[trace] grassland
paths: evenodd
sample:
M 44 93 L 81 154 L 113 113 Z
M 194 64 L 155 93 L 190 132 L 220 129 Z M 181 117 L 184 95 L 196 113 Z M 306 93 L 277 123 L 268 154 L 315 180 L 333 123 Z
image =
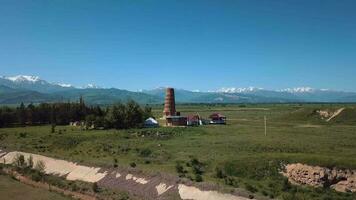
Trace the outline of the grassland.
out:
M 297 187 L 289 185 L 279 172 L 283 164 L 299 162 L 314 165 L 356 169 L 356 125 L 350 120 L 346 123 L 326 123 L 309 116 L 309 111 L 320 107 L 327 108 L 346 107 L 353 110 L 355 105 L 282 105 L 262 104 L 260 105 L 178 105 L 177 109 L 184 115 L 198 113 L 205 118 L 213 112 L 219 112 L 227 116 L 229 123 L 225 126 L 209 126 L 182 128 L 168 128 L 121 130 L 98 130 L 84 131 L 74 127 L 64 126 L 56 128 L 56 133 L 52 133 L 49 126 L 10 128 L 0 129 L 0 148 L 7 150 L 17 150 L 36 153 L 93 165 L 112 167 L 116 165 L 127 167 L 135 163 L 137 168 L 147 172 L 164 172 L 195 180 L 197 179 L 193 161 L 198 160 L 203 180 L 222 185 L 227 189 L 231 187 L 240 187 L 269 198 L 292 199 L 356 199 L 355 195 L 337 193 L 329 189 L 317 189 L 306 187 Z M 156 106 L 153 111 L 158 118 L 161 114 L 162 106 Z M 267 136 L 264 135 L 264 116 L 267 116 L 268 122 Z M 355 117 L 351 114 L 347 114 L 347 119 Z M 304 112 L 296 116 L 292 113 Z M 177 170 L 177 166 L 184 169 Z
M 0 175 L 0 199 L 22 200 L 26 199 L 27 200 L 49 200 L 47 199 L 56 200 L 68 200 L 72 198 L 62 196 L 62 195 L 56 193 L 50 192 L 46 190 L 32 187 L 21 183 L 13 179 L 6 175 Z

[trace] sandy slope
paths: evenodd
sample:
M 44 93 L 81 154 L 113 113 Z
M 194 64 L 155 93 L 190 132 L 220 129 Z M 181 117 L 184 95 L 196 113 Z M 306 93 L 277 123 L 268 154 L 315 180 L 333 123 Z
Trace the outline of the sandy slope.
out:
M 94 167 L 90 167 L 67 161 L 44 156 L 40 155 L 14 151 L 14 152 L 5 153 L 0 150 L 0 163 L 12 163 L 15 157 L 20 154 L 25 156 L 26 161 L 32 155 L 34 163 L 42 160 L 45 164 L 45 173 L 61 176 L 65 176 L 69 180 L 79 180 L 92 183 L 97 182 L 100 186 L 128 191 L 129 193 L 143 197 L 146 199 L 165 199 L 165 196 L 170 196 L 166 193 L 176 194 L 179 195 L 181 199 L 200 200 L 246 200 L 249 198 L 235 196 L 230 194 L 225 194 L 214 191 L 203 191 L 199 188 L 182 184 L 177 184 L 177 180 L 172 180 L 172 179 L 159 176 L 149 177 L 145 177 L 142 175 L 130 173 L 122 170 L 105 169 Z

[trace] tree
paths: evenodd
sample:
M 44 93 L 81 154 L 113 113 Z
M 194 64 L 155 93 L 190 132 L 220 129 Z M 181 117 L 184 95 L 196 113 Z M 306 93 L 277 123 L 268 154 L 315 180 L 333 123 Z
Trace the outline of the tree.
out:
M 42 160 L 38 160 L 35 166 L 35 170 L 36 170 L 41 173 L 44 174 L 45 172 L 45 164 Z
M 37 121 L 36 116 L 35 106 L 32 103 L 28 105 L 27 108 L 27 116 L 26 114 L 27 118 L 28 124 L 32 125 L 33 123 Z
M 26 121 L 26 109 L 24 105 L 24 103 L 21 103 L 17 110 L 18 120 L 19 124 L 24 125 L 25 125 Z
M 32 155 L 31 154 L 27 160 L 27 164 L 29 168 L 33 168 L 33 166 L 34 164 Z
M 55 130 L 56 126 L 53 122 L 51 125 L 51 133 L 55 133 Z
M 24 155 L 20 154 L 17 154 L 14 159 L 13 162 L 13 163 L 16 167 L 23 168 L 26 166 Z
M 143 115 L 145 120 L 146 119 L 150 117 L 153 117 L 152 110 L 152 108 L 147 105 L 144 107 Z
M 99 188 L 97 182 L 94 182 L 92 186 L 93 193 L 94 192 L 96 193 L 99 192 Z

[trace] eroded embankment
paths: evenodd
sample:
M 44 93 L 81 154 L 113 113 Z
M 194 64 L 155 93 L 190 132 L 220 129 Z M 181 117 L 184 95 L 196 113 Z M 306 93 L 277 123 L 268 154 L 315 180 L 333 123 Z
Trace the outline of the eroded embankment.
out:
M 230 194 L 224 194 L 214 190 L 204 191 L 197 187 L 179 183 L 179 180 L 173 177 L 160 175 L 149 176 L 127 170 L 109 169 L 85 166 L 63 160 L 56 159 L 41 155 L 15 151 L 6 153 L 0 150 L 0 163 L 12 163 L 15 157 L 20 154 L 24 156 L 26 160 L 31 156 L 32 156 L 34 163 L 41 161 L 45 163 L 45 173 L 64 177 L 68 180 L 78 180 L 92 183 L 97 182 L 99 186 L 107 188 L 123 190 L 128 192 L 133 195 L 141 197 L 148 200 L 153 199 L 155 200 L 160 199 L 169 199 L 169 197 L 176 196 L 182 199 L 201 200 L 247 200 L 248 198 L 237 196 Z
M 342 192 L 356 192 L 356 170 L 343 170 L 335 168 L 331 169 L 323 167 L 304 165 L 305 164 L 296 163 L 298 164 L 290 164 L 285 167 L 285 172 L 282 174 L 287 177 L 291 183 L 296 184 L 307 185 L 315 187 L 329 187 L 337 191 Z

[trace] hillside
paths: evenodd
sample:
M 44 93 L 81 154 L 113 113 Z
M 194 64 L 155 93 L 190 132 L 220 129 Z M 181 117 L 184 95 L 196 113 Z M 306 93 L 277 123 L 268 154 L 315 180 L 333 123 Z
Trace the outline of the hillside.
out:
M 315 124 L 343 124 L 347 125 L 352 124 L 356 124 L 356 108 L 351 106 L 347 107 L 343 106 L 313 106 L 307 107 L 299 108 L 283 116 L 284 119 L 290 121 L 314 123 Z
M 69 101 L 76 101 L 80 95 L 85 99 L 85 101 L 91 104 L 98 104 L 103 105 L 112 104 L 116 102 L 122 101 L 133 100 L 141 104 L 153 104 L 160 103 L 163 101 L 161 98 L 154 96 L 142 93 L 134 92 L 112 88 L 110 89 L 91 89 L 74 89 L 62 92 L 53 93 L 63 99 Z
M 18 104 L 22 102 L 27 103 L 34 103 L 60 101 L 75 101 L 82 95 L 88 104 L 98 104 L 103 105 L 112 104 L 119 101 L 126 101 L 130 99 L 134 100 L 142 104 L 160 104 L 164 102 L 165 94 L 165 88 L 163 87 L 150 90 L 144 90 L 140 92 L 135 92 L 122 89 L 112 88 L 100 88 L 92 84 L 83 87 L 77 88 L 69 84 L 51 83 L 36 76 L 19 75 L 11 77 L 0 77 L 0 104 Z M 281 90 L 268 90 L 260 88 L 249 87 L 247 88 L 222 88 L 216 91 L 204 92 L 198 92 L 181 89 L 175 89 L 176 103 L 284 103 L 307 102 L 318 102 L 322 103 L 329 102 L 356 102 L 356 93 L 339 91 L 314 89 L 309 87 L 293 88 L 289 88 Z
M 19 89 L 15 89 L 0 85 L 0 104 L 18 104 L 22 102 L 27 103 L 34 103 L 51 102 L 55 101 L 59 99 L 59 96 L 47 94 L 44 94 L 34 91 Z

